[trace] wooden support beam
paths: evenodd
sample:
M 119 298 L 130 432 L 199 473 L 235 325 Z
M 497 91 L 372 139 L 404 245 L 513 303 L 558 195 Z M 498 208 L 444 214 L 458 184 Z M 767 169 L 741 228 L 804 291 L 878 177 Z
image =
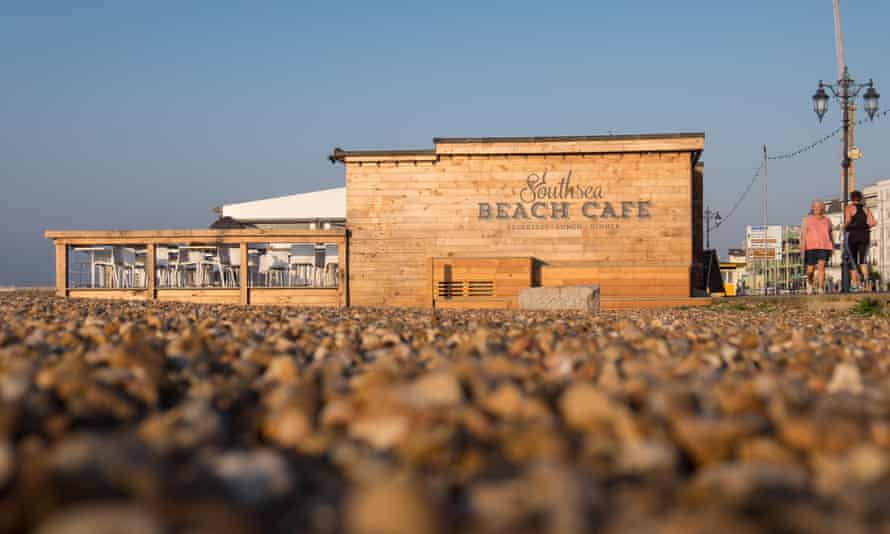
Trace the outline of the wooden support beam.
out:
M 156 300 L 156 245 L 153 243 L 146 243 L 146 251 L 145 270 L 147 295 L 149 300 Z
M 55 242 L 55 283 L 56 295 L 60 297 L 67 297 L 68 275 L 68 246 L 63 242 Z
M 249 267 L 248 242 L 240 242 L 239 247 L 240 262 L 239 271 L 239 281 L 240 297 L 239 301 L 241 305 L 249 305 Z
M 336 240 L 335 242 L 338 248 L 338 260 L 337 285 L 337 303 L 338 307 L 344 307 L 346 304 L 346 285 L 347 281 L 346 270 L 345 268 L 347 263 L 346 258 L 347 253 L 345 240 Z

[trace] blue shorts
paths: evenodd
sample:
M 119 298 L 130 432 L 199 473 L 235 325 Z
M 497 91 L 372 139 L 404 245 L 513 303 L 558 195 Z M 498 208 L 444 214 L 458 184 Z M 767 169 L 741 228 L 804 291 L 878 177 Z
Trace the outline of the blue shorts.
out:
M 827 263 L 831 257 L 832 251 L 824 249 L 816 249 L 812 250 L 805 250 L 805 265 L 810 266 L 815 266 L 820 261 Z

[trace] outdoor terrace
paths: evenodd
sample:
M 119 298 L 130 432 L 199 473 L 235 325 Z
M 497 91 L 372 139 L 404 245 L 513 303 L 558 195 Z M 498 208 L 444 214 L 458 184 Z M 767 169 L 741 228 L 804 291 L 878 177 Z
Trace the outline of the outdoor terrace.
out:
M 346 261 L 346 232 L 342 229 L 203 229 L 196 230 L 64 231 L 46 231 L 45 237 L 54 241 L 56 253 L 55 287 L 58 297 L 202 302 L 207 303 L 348 306 Z

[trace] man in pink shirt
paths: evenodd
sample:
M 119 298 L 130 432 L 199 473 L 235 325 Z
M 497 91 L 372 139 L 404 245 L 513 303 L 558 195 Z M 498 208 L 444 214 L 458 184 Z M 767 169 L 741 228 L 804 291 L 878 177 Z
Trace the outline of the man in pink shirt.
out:
M 827 262 L 830 258 L 834 247 L 830 220 L 823 215 L 824 205 L 822 201 L 814 200 L 811 206 L 811 213 L 804 218 L 801 227 L 800 249 L 806 266 L 807 278 L 807 293 L 813 293 L 813 279 L 815 274 L 816 282 L 815 287 L 817 292 L 822 292 L 824 288 L 825 268 Z

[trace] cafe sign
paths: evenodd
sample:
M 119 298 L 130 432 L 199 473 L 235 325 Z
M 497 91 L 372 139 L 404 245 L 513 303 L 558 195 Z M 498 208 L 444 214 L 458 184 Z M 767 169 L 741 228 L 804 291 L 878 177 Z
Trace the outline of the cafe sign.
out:
M 548 172 L 529 174 L 518 194 L 518 199 L 510 202 L 478 202 L 478 220 L 565 220 L 577 214 L 589 220 L 617 221 L 623 219 L 643 219 L 651 217 L 651 201 L 635 200 L 606 200 L 605 192 L 601 185 L 576 184 L 573 180 L 573 174 L 571 170 L 555 181 L 548 176 Z

